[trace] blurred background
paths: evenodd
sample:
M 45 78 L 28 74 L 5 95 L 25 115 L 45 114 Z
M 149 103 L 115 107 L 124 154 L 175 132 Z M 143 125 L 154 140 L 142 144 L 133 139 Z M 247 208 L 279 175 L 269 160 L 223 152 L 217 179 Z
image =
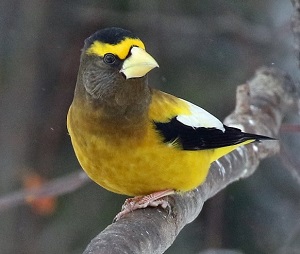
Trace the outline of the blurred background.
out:
M 152 71 L 149 78 L 151 85 L 200 105 L 222 120 L 234 109 L 236 86 L 249 80 L 257 68 L 263 65 L 279 67 L 288 72 L 296 79 L 299 75 L 290 24 L 290 19 L 293 10 L 290 1 L 274 0 L 243 0 L 162 1 L 156 0 L 146 1 L 104 0 L 100 1 L 22 0 L 1 0 L 0 5 L 0 197 L 21 189 L 27 189 L 78 171 L 80 167 L 75 157 L 66 128 L 66 114 L 72 99 L 83 40 L 98 29 L 113 26 L 118 26 L 131 30 L 145 42 L 147 50 L 159 62 L 160 68 Z M 192 223 L 185 227 L 174 244 L 166 253 L 183 254 L 199 253 L 208 249 L 227 249 L 236 250 L 240 253 L 300 253 L 300 192 L 299 183 L 287 170 L 289 166 L 279 155 L 264 161 L 253 176 L 233 184 L 206 203 L 200 216 Z M 120 209 L 125 197 L 111 193 L 90 182 L 71 193 L 55 198 L 45 199 L 38 203 L 28 200 L 27 204 L 0 211 L 0 253 L 49 254 L 56 253 L 77 254 L 82 253 L 89 241 L 108 225 Z M 299 133 L 282 133 L 281 141 L 288 150 L 289 160 L 299 168 Z M 288 121 L 300 123 L 298 117 L 290 116 Z

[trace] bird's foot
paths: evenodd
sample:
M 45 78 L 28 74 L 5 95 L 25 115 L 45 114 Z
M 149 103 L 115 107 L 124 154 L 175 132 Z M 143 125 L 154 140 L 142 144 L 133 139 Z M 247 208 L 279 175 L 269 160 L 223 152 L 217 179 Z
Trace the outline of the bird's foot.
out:
M 150 195 L 142 196 L 138 196 L 131 198 L 126 199 L 125 203 L 123 204 L 121 212 L 118 213 L 114 219 L 114 222 L 119 220 L 120 219 L 125 215 L 135 210 L 144 208 L 149 207 L 155 207 L 160 206 L 164 209 L 165 209 L 170 206 L 168 201 L 163 198 L 165 197 L 175 193 L 175 191 L 170 189 L 162 191 L 161 191 L 149 194 Z

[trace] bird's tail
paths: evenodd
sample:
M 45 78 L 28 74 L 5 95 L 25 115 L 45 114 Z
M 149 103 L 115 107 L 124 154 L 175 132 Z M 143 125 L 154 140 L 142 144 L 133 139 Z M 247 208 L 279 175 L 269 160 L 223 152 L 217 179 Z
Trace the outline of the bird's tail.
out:
M 241 146 L 246 145 L 253 142 L 258 142 L 264 140 L 275 140 L 277 139 L 266 136 L 248 133 L 246 133 L 239 131 L 239 135 L 238 135 L 234 138 L 232 137 L 233 141 L 231 139 L 232 145 L 228 145 L 214 149 L 214 152 L 211 158 L 211 162 L 213 162 L 218 159 L 231 152 L 237 148 Z M 225 130 L 226 129 L 225 133 L 228 132 L 236 132 L 237 129 L 230 127 L 225 126 Z

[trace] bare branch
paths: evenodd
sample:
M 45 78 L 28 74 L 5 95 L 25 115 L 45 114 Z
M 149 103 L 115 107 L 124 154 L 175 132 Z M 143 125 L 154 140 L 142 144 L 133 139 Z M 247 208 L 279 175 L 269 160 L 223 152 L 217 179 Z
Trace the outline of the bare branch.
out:
M 283 124 L 281 127 L 280 131 L 283 132 L 287 132 L 289 133 L 294 132 L 298 132 L 299 134 L 300 130 L 300 125 L 298 124 Z
M 205 201 L 227 186 L 229 184 L 241 178 L 247 177 L 255 171 L 261 159 L 274 154 L 278 152 L 279 146 L 277 141 L 271 141 L 267 142 L 257 143 L 240 148 L 228 155 L 222 158 L 212 165 L 208 176 L 204 184 L 193 191 L 182 194 L 177 194 L 170 197 L 171 209 L 170 213 L 159 208 L 149 208 L 135 211 L 117 222 L 109 226 L 93 239 L 84 252 L 84 254 L 111 254 L 120 253 L 124 254 L 145 253 L 163 253 L 172 243 L 182 228 L 196 218 L 200 212 Z M 273 136 L 277 135 L 281 125 L 282 119 L 286 111 L 294 107 L 298 102 L 298 94 L 295 86 L 291 80 L 285 73 L 273 68 L 261 68 L 257 72 L 252 80 L 238 89 L 237 96 L 237 109 L 224 121 L 229 125 L 235 125 L 247 131 Z
M 7 195 L 0 198 L 0 212 L 19 205 L 26 203 L 27 200 L 31 200 L 44 197 L 53 197 L 65 194 L 74 191 L 89 181 L 89 179 L 86 174 L 82 171 L 78 171 L 69 175 L 50 181 L 46 183 L 41 187 L 30 190 L 21 190 Z

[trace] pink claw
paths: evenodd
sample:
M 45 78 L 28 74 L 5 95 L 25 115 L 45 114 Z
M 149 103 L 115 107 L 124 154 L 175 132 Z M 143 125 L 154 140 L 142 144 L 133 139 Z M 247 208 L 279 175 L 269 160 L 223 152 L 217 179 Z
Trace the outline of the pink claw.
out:
M 175 191 L 170 189 L 166 190 L 157 192 L 144 196 L 138 196 L 131 198 L 126 199 L 125 203 L 123 204 L 121 212 L 118 213 L 114 219 L 114 222 L 119 220 L 120 219 L 125 215 L 135 210 L 144 208 L 149 207 L 155 207 L 160 206 L 164 209 L 165 209 L 170 206 L 168 201 L 163 198 L 165 197 L 175 193 Z

